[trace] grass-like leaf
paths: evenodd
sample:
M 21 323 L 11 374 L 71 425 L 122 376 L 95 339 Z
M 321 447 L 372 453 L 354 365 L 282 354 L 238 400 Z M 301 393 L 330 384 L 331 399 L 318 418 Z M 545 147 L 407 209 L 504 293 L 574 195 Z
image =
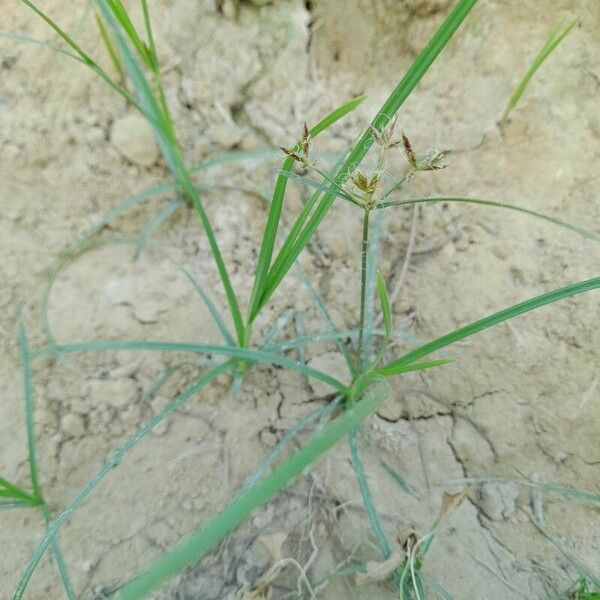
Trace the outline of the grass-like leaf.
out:
M 143 62 L 150 68 L 153 68 L 153 60 L 146 45 L 141 39 L 127 12 L 125 7 L 120 0 L 104 0 L 111 10 L 113 14 L 120 24 L 132 44 L 135 48 Z
M 284 170 L 268 167 L 280 176 L 297 182 L 316 191 L 325 193 L 347 201 L 360 207 L 361 206 L 357 199 L 333 183 L 328 182 L 327 179 L 321 183 L 304 176 L 299 175 L 290 170 Z
M 408 483 L 404 475 L 387 463 L 382 458 L 378 456 L 378 460 L 384 472 L 404 491 L 416 498 L 420 497 L 420 493 Z
M 191 397 L 222 373 L 232 370 L 234 361 L 227 361 L 208 371 L 193 384 L 188 387 L 178 396 L 166 406 L 115 451 L 108 460 L 59 515 L 48 524 L 45 534 L 34 550 L 17 584 L 12 600 L 20 600 L 36 567 L 49 546 L 54 543 L 61 527 L 71 518 L 74 513 L 102 480 L 116 467 L 126 454 L 154 429 L 159 424 Z
M 147 570 L 120 589 L 115 596 L 115 600 L 138 600 L 192 563 L 202 558 L 217 542 L 238 525 L 254 510 L 266 503 L 331 447 L 342 437 L 351 431 L 376 409 L 387 395 L 388 387 L 380 384 L 368 395 L 329 424 L 316 436 L 278 467 L 268 476 L 250 488 L 225 507 L 218 515 L 176 547 L 161 557 Z
M 568 549 L 558 540 L 547 531 L 536 519 L 532 518 L 532 523 L 541 534 L 556 547 L 559 552 L 572 564 L 580 578 L 591 581 L 596 588 L 600 589 L 600 579 L 594 575 L 581 559 Z
M 35 504 L 31 502 L 22 500 L 0 500 L 0 510 L 9 510 L 19 508 L 29 508 L 34 507 L 40 504 Z
M 576 19 L 565 26 L 558 26 L 550 35 L 543 46 L 537 54 L 509 100 L 506 106 L 500 121 L 501 124 L 505 123 L 512 110 L 516 107 L 536 72 L 558 46 L 579 22 L 579 19 Z
M 448 364 L 454 362 L 454 359 L 441 359 L 437 360 L 433 360 L 416 363 L 411 362 L 399 364 L 390 363 L 384 366 L 374 370 L 374 374 L 377 375 L 387 377 L 420 370 L 425 370 Z
M 119 75 L 121 82 L 125 82 L 125 76 L 118 52 L 114 46 L 104 23 L 98 12 L 95 16 L 96 23 L 100 34 L 100 37 L 107 51 L 107 53 L 116 71 Z
M 20 313 L 18 319 L 18 335 L 23 382 L 27 439 L 28 453 L 28 460 L 30 473 L 30 477 L 33 493 L 33 497 L 42 501 L 42 495 L 39 480 L 37 461 L 35 427 L 34 420 L 33 397 L 30 352 L 29 345 L 25 328 L 23 314 Z
M 392 320 L 389 299 L 386 286 L 385 281 L 380 272 L 377 272 L 377 287 L 381 309 L 382 311 L 384 325 L 387 339 L 391 335 L 392 327 Z
M 0 38 L 6 39 L 47 48 L 53 51 L 83 63 L 86 64 L 80 56 L 68 51 L 63 48 L 60 48 L 46 42 L 21 33 L 7 32 L 0 32 Z
M 375 372 L 382 374 L 387 373 L 391 374 L 396 368 L 400 368 L 428 355 L 438 350 L 497 324 L 538 308 L 558 301 L 565 298 L 600 288 L 600 276 L 548 292 L 507 308 L 452 332 L 422 346 L 389 363 Z
M 21 0 L 45 21 L 75 53 L 79 57 L 79 61 L 83 63 L 91 69 L 115 91 L 124 98 L 150 121 L 154 121 L 154 117 L 145 111 L 144 109 L 128 91 L 112 79 L 71 37 L 53 20 L 30 0 Z
M 255 277 L 248 308 L 248 325 L 252 322 L 258 312 L 260 299 L 264 292 L 266 278 L 270 267 L 282 211 L 287 181 L 287 176 L 291 171 L 295 161 L 292 157 L 288 157 L 283 161 L 283 166 L 276 182 L 262 241 L 259 257 L 256 268 Z M 366 96 L 360 96 L 344 104 L 333 111 L 308 131 L 312 139 L 318 135 L 360 105 L 364 100 Z M 296 145 L 295 150 L 300 152 L 300 145 Z
M 353 378 L 357 375 L 356 366 L 345 343 L 345 338 L 349 336 L 340 335 L 341 333 L 336 326 L 323 298 L 298 261 L 296 264 L 296 270 L 300 277 L 302 283 L 308 291 L 324 321 L 329 330 L 327 335 L 331 335 L 331 339 L 336 342 L 338 349 L 344 358 L 350 372 Z M 312 335 L 305 338 L 306 340 L 311 342 L 317 339 Z
M 307 414 L 299 419 L 285 432 L 277 443 L 268 453 L 250 478 L 245 483 L 241 488 L 240 493 L 245 492 L 265 477 L 271 467 L 283 452 L 289 443 L 303 430 L 313 422 L 330 416 L 337 406 L 336 402 L 332 401 Z
M 453 481 L 452 485 L 457 483 L 473 485 L 488 482 L 509 482 L 530 488 L 538 489 L 544 492 L 550 492 L 583 503 L 587 503 L 595 505 L 600 505 L 600 494 L 589 492 L 552 483 L 535 482 L 524 477 L 520 478 L 486 477 L 488 478 L 469 478 Z
M 182 159 L 178 142 L 165 104 L 162 97 L 156 98 L 148 81 L 140 65 L 131 51 L 117 20 L 107 4 L 99 0 L 95 0 L 95 4 L 107 23 L 121 55 L 122 62 L 130 80 L 135 88 L 144 111 L 151 116 L 150 121 L 158 146 L 165 161 L 183 193 L 191 202 L 199 216 L 208 239 L 212 254 L 224 288 L 240 345 L 245 337 L 245 329 L 237 298 L 232 286 L 231 281 L 210 221 L 191 176 Z
M 251 363 L 260 362 L 267 364 L 274 364 L 294 370 L 308 377 L 312 377 L 330 385 L 344 395 L 349 393 L 348 387 L 336 378 L 298 362 L 277 354 L 262 350 L 256 350 L 238 347 L 204 344 L 152 341 L 135 341 L 99 341 L 52 345 L 39 348 L 35 351 L 35 356 L 52 355 L 58 355 L 67 353 L 115 350 L 141 350 L 200 353 L 211 355 L 215 354 L 244 359 Z
M 531 209 L 508 203 L 484 199 L 471 198 L 445 197 L 430 197 L 423 198 L 389 201 L 382 202 L 378 208 L 387 208 L 393 206 L 402 206 L 435 203 L 462 203 L 480 205 L 489 207 L 506 209 L 519 212 L 545 221 L 569 230 L 580 235 L 585 238 L 600 242 L 600 235 L 586 229 L 573 225 L 555 217 Z
M 185 199 L 178 197 L 169 202 L 158 211 L 148 222 L 138 237 L 137 247 L 135 253 L 135 258 L 137 259 L 148 243 L 151 237 L 160 226 L 174 215 L 176 211 L 185 205 Z
M 40 485 L 37 459 L 34 414 L 31 363 L 31 354 L 22 311 L 18 315 L 18 336 L 23 382 L 28 453 L 28 459 L 33 496 L 41 508 L 47 527 L 52 519 L 51 511 L 44 501 Z M 77 600 L 70 578 L 63 555 L 57 540 L 52 539 L 52 550 L 66 595 L 71 600 Z
M 205 305 L 209 311 L 223 338 L 226 344 L 232 346 L 236 346 L 235 341 L 221 314 L 210 297 L 203 288 L 186 268 L 182 268 L 182 271 L 195 290 L 200 296 Z
M 383 105 L 371 123 L 348 154 L 343 163 L 335 172 L 335 184 L 341 188 L 350 175 L 361 163 L 373 142 L 372 130 L 382 131 L 391 120 L 436 59 L 478 0 L 460 0 L 408 70 L 400 82 Z M 317 203 L 321 195 L 317 191 L 308 204 L 316 207 L 310 218 L 301 228 L 292 228 L 293 234 L 283 244 L 266 277 L 260 297 L 251 304 L 251 319 L 268 300 L 277 288 L 285 275 L 293 265 L 300 253 L 306 246 L 333 203 L 335 196 L 327 194 Z M 282 170 L 289 171 L 292 165 L 286 161 Z M 302 213 L 297 220 L 306 219 L 306 214 Z M 296 229 L 300 229 L 299 233 L 295 235 Z
M 21 488 L 2 477 L 0 477 L 0 497 L 16 500 L 24 505 L 31 506 L 37 506 L 41 504 L 41 500 L 33 495 L 27 492 Z
M 358 430 L 353 430 L 349 436 L 349 445 L 352 464 L 370 524 L 381 553 L 384 559 L 388 559 L 391 554 L 391 547 L 384 531 L 375 506 L 359 451 L 358 442 Z

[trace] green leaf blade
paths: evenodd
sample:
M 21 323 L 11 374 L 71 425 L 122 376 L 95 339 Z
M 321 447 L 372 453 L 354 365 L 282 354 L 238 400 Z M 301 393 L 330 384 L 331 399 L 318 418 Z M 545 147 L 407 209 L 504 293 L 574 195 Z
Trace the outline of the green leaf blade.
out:
M 286 173 L 290 173 L 294 164 L 294 158 L 288 157 L 284 161 L 281 171 L 276 182 L 264 232 L 252 290 L 248 307 L 248 322 L 251 323 L 260 309 L 260 300 L 263 294 L 266 281 L 271 263 L 282 211 L 287 183 Z M 337 108 L 309 130 L 309 137 L 314 138 L 357 107 L 364 101 L 365 96 L 360 96 Z
M 475 5 L 478 0 L 460 0 L 413 63 L 365 131 L 354 146 L 337 172 L 335 183 L 340 187 L 344 184 L 351 172 L 361 164 L 372 144 L 372 128 L 381 131 L 391 120 L 412 92 L 452 37 L 468 14 Z M 333 195 L 325 195 L 306 224 L 301 229 L 297 236 L 289 236 L 282 246 L 269 272 L 263 287 L 263 292 L 257 303 L 256 312 L 262 308 L 272 295 L 309 241 L 329 210 L 335 198 Z M 319 196 L 311 198 L 311 203 L 316 205 Z M 306 215 L 302 214 L 299 218 L 305 219 Z M 294 225 L 291 231 L 295 231 Z
M 378 386 L 373 392 L 332 422 L 277 468 L 271 474 L 239 496 L 214 518 L 177 546 L 157 560 L 150 568 L 137 577 L 133 579 L 117 592 L 114 600 L 138 600 L 192 563 L 200 559 L 221 539 L 244 520 L 249 514 L 272 498 L 342 437 L 354 429 L 370 414 L 374 412 L 387 395 L 388 386 Z
M 479 205 L 495 208 L 500 208 L 522 213 L 550 223 L 573 232 L 585 238 L 600 242 L 600 235 L 594 232 L 569 223 L 558 218 L 529 208 L 509 203 L 485 199 L 462 197 L 427 197 L 423 198 L 400 200 L 394 200 L 382 202 L 377 208 L 384 209 L 395 206 L 405 206 L 422 204 L 449 203 L 461 203 Z
M 378 270 L 376 282 L 383 318 L 386 335 L 386 339 L 390 337 L 392 329 L 392 320 L 389 299 L 384 278 Z
M 493 326 L 497 324 L 525 313 L 566 298 L 600 288 L 600 276 L 548 292 L 502 310 L 449 333 L 421 346 L 384 366 L 380 370 L 391 370 L 403 367 L 438 350 Z
M 554 51 L 579 22 L 578 18 L 563 27 L 559 26 L 552 32 L 543 46 L 533 60 L 508 102 L 500 120 L 501 125 L 505 123 L 513 109 L 515 108 L 538 70 Z
M 415 371 L 424 370 L 448 364 L 454 362 L 455 359 L 440 359 L 436 360 L 431 360 L 418 363 L 400 364 L 390 363 L 382 367 L 375 370 L 373 374 L 387 377 Z

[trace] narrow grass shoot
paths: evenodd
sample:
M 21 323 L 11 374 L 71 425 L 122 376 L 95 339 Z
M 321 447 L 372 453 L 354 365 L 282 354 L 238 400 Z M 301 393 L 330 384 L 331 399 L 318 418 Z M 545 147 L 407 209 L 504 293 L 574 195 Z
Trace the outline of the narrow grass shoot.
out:
M 390 337 L 392 330 L 392 319 L 388 294 L 384 278 L 378 270 L 377 275 L 377 287 L 386 335 L 386 339 Z
M 391 554 L 391 547 L 383 528 L 376 509 L 363 464 L 359 454 L 358 437 L 358 430 L 353 430 L 349 436 L 349 445 L 352 464 L 363 501 L 371 527 L 381 554 L 384 559 L 388 559 Z
M 527 312 L 572 296 L 600 288 L 600 276 L 591 279 L 557 289 L 535 297 L 521 303 L 512 306 L 449 333 L 410 352 L 378 369 L 375 373 L 387 372 L 411 363 L 449 345 L 453 344 L 465 338 L 475 334 L 499 323 L 516 317 Z
M 22 310 L 18 318 L 18 336 L 23 378 L 23 383 L 29 471 L 32 490 L 32 495 L 26 494 L 25 497 L 17 498 L 17 504 L 27 503 L 31 506 L 39 506 L 45 521 L 47 529 L 53 518 L 52 513 L 44 499 L 40 483 L 37 457 L 34 412 L 30 346 L 24 324 Z M 53 538 L 51 543 L 52 551 L 66 596 L 70 600 L 76 600 L 76 596 L 62 552 L 57 539 Z M 2 479 L 4 489 L 11 489 L 13 498 L 21 491 Z
M 115 69 L 119 76 L 119 79 L 121 83 L 125 82 L 126 76 L 123 70 L 118 52 L 118 51 L 114 46 L 103 20 L 97 12 L 95 17 L 100 36 L 100 37 L 106 48 L 109 57 Z
M 143 6 L 147 33 L 150 40 L 148 47 L 142 43 L 120 0 L 95 0 L 95 5 L 120 55 L 120 62 L 138 96 L 139 101 L 115 81 L 59 26 L 45 13 L 29 0 L 21 0 L 49 24 L 52 29 L 72 48 L 83 63 L 94 71 L 116 91 L 130 102 L 148 121 L 151 126 L 158 146 L 165 161 L 181 191 L 196 209 L 209 242 L 212 254 L 224 288 L 238 339 L 241 344 L 245 329 L 237 298 L 232 287 L 229 275 L 213 230 L 212 226 L 190 174 L 181 155 L 180 147 L 166 103 L 160 77 L 160 68 L 158 64 L 151 29 L 147 6 Z M 147 78 L 142 67 L 131 50 L 127 40 L 134 46 L 153 75 L 155 87 L 159 90 L 154 91 Z
M 535 74 L 542 65 L 579 22 L 578 18 L 564 26 L 558 26 L 550 35 L 534 59 L 509 100 L 507 104 L 500 120 L 500 126 L 504 125 L 513 109 L 517 106 Z
M 248 313 L 248 338 L 251 324 L 261 308 L 260 301 L 268 274 L 276 240 L 282 212 L 287 181 L 285 174 L 290 173 L 296 159 L 289 155 L 284 162 L 281 174 L 277 178 L 266 224 L 255 274 L 254 283 L 249 302 Z M 307 148 L 308 142 L 347 114 L 352 111 L 364 101 L 365 97 L 360 96 L 343 105 L 331 113 L 311 129 L 306 131 L 304 138 L 294 146 L 292 153 L 303 151 L 303 145 Z
M 0 498 L 18 502 L 20 506 L 38 506 L 42 503 L 41 499 L 37 497 L 33 494 L 28 492 L 4 478 L 0 476 Z
M 585 576 L 580 576 L 580 577 L 575 588 L 572 592 L 571 597 L 575 600 L 600 600 L 600 591 L 592 591 L 588 589 L 588 584 L 587 580 Z

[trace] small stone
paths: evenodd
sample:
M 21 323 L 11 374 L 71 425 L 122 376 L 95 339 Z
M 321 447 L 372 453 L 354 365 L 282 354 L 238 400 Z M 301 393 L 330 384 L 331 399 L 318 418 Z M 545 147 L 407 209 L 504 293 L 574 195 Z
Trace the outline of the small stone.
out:
M 63 416 L 61 420 L 61 428 L 64 433 L 68 436 L 73 438 L 82 437 L 85 433 L 85 425 L 84 421 L 81 416 L 74 414 L 68 414 Z
M 121 155 L 130 162 L 137 165 L 145 167 L 150 167 L 156 162 L 160 155 L 157 147 L 150 127 L 147 121 L 142 117 L 136 114 L 130 114 L 116 121 L 113 125 L 111 137 L 112 144 Z
M 225 387 L 230 385 L 232 381 L 232 377 L 230 373 L 222 373 L 216 377 L 215 381 L 220 385 Z
M 308 366 L 314 369 L 336 378 L 343 382 L 348 382 L 349 378 L 349 372 L 344 358 L 340 353 L 331 351 L 317 356 L 310 360 Z M 336 391 L 334 387 L 326 383 L 314 378 L 309 378 L 309 384 L 314 393 L 319 396 L 324 396 Z
M 225 124 L 221 125 L 216 125 L 209 128 L 206 135 L 215 143 L 219 145 L 224 149 L 230 150 L 238 147 L 241 143 L 244 137 L 242 132 L 236 125 L 230 125 Z
M 95 557 L 92 559 L 85 559 L 78 562 L 79 570 L 89 576 L 100 562 L 100 557 Z
M 518 496 L 518 489 L 516 485 L 510 482 L 493 482 L 485 482 L 481 487 L 480 492 L 480 502 L 479 506 L 483 513 L 490 519 L 496 521 L 506 520 L 514 516 L 517 510 L 516 503 Z

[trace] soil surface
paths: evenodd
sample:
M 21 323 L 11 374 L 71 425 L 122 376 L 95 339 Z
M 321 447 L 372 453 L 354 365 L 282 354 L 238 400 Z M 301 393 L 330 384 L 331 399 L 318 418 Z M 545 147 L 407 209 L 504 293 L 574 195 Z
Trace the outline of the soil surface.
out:
M 388 537 L 395 545 L 426 534 L 439 513 L 443 491 L 458 492 L 467 486 L 468 496 L 440 527 L 422 568 L 430 596 L 470 600 L 564 597 L 580 573 L 600 574 L 600 508 L 526 483 L 532 481 L 600 493 L 600 295 L 592 291 L 504 324 L 447 351 L 460 360 L 444 369 L 393 379 L 389 400 L 364 427 L 360 446 L 369 482 Z M 59 342 L 99 339 L 144 339 L 220 343 L 219 333 L 181 268 L 182 264 L 225 307 L 206 239 L 193 212 L 182 205 L 152 236 L 136 261 L 132 240 L 172 198 L 166 196 L 141 204 L 113 221 L 95 239 L 104 241 L 56 271 L 59 254 L 126 197 L 169 179 L 150 136 L 131 109 L 88 70 L 49 50 L 0 39 L 0 380 L 3 392 L 0 407 L 0 475 L 29 487 L 22 386 L 15 322 L 22 305 L 31 343 L 40 346 L 49 330 Z M 404 197 L 465 196 L 509 202 L 544 212 L 600 234 L 600 106 L 600 13 L 597 0 L 482 0 L 400 112 L 399 125 L 419 152 L 452 148 L 445 170 L 420 175 L 403 190 Z M 328 0 L 263 2 L 156 0 L 151 3 L 168 100 L 190 164 L 224 152 L 291 145 L 303 128 L 353 96 L 367 93 L 367 101 L 314 144 L 324 154 L 341 153 L 361 131 L 454 3 L 447 0 Z M 60 539 L 77 592 L 87 600 L 104 597 L 220 509 L 287 428 L 318 405 L 307 402 L 323 391 L 301 376 L 259 365 L 249 373 L 238 396 L 230 394 L 230 380 L 224 376 L 190 400 L 123 459 L 63 528 Z M 480 206 L 447 203 L 386 211 L 383 224 L 380 269 L 400 291 L 393 304 L 395 327 L 403 333 L 391 349 L 393 354 L 536 294 L 598 275 L 600 244 L 526 215 Z M 347 574 L 353 564 L 380 560 L 344 441 L 203 561 L 155 596 L 162 599 L 311 598 L 306 573 L 316 598 L 397 598 L 389 582 Z M 189 355 L 126 351 L 77 354 L 34 361 L 35 418 L 42 488 L 53 511 L 60 512 L 115 449 L 197 377 L 205 365 Z M 244 300 L 249 294 L 269 197 L 277 161 L 265 157 L 202 171 L 198 178 L 236 289 Z M 299 261 L 326 300 L 339 328 L 356 326 L 360 277 L 360 212 L 338 202 Z M 20 509 L 0 512 L 0 597 L 8 599 L 44 527 L 39 511 Z M 281 336 L 328 329 L 293 270 L 256 325 L 257 340 L 280 315 L 298 315 L 283 326 Z M 554 26 L 577 16 L 581 22 L 538 73 L 505 127 L 497 122 L 513 89 Z M 109 68 L 88 4 L 47 0 L 43 7 Z M 51 40 L 47 26 L 22 4 L 3 2 L 1 29 Z M 26 598 L 61 598 L 61 586 L 48 556 L 32 577 Z M 334 345 L 308 345 L 304 358 L 312 364 L 340 372 Z M 307 191 L 290 184 L 284 219 L 289 224 Z M 251 589 L 270 568 L 273 581 L 262 596 Z M 398 178 L 407 166 L 399 151 L 388 168 Z M 209 189 L 224 186 L 255 193 Z M 49 277 L 55 282 L 45 303 Z

